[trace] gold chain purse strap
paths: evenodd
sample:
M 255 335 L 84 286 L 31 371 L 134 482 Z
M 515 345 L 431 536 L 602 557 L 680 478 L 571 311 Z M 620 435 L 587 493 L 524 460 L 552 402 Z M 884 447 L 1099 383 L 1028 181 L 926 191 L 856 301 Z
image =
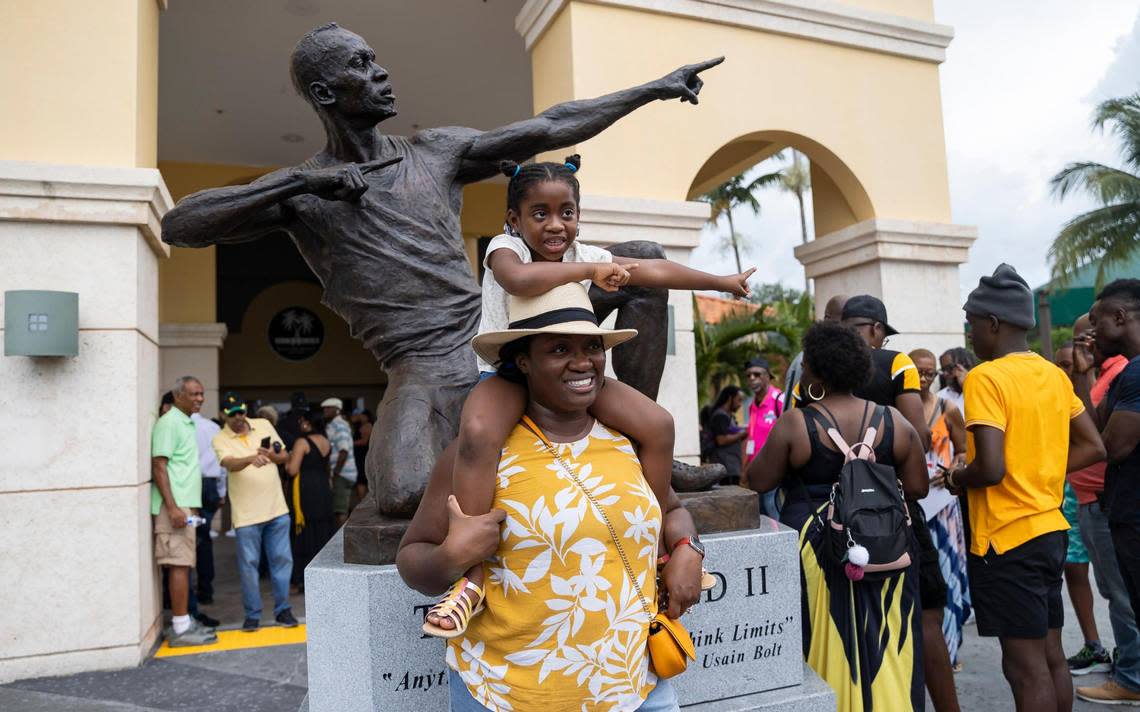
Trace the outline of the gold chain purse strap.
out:
M 670 678 L 684 671 L 687 665 L 686 657 L 695 660 L 695 650 L 691 638 L 680 622 L 670 619 L 662 613 L 654 614 L 639 584 L 610 519 L 591 491 L 583 484 L 576 474 L 561 457 L 555 448 L 529 416 L 523 415 L 522 424 L 539 439 L 557 464 L 583 493 L 602 519 L 617 550 L 626 573 L 638 596 L 644 610 L 650 621 L 648 648 L 658 678 Z

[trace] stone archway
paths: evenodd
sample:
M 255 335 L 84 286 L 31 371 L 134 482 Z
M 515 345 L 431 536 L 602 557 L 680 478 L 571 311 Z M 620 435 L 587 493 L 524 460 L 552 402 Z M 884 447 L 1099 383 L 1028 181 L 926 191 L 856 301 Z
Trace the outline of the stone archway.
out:
M 810 165 L 813 197 L 813 217 L 817 233 L 826 234 L 875 217 L 874 206 L 863 184 L 841 157 L 824 145 L 802 134 L 789 131 L 772 130 L 750 132 L 731 140 L 712 153 L 696 174 L 688 191 L 687 198 L 692 200 L 786 148 L 795 149 L 806 157 Z

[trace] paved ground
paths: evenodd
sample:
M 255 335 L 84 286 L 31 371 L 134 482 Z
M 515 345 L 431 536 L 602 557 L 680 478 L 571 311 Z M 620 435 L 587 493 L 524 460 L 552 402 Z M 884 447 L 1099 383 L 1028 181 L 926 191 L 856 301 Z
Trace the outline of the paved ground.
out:
M 233 712 L 292 712 L 300 706 L 308 686 L 304 644 L 293 644 L 155 658 L 134 669 L 19 681 L 0 687 L 0 710 L 18 712 L 153 712 L 171 710 Z M 1013 709 L 1012 698 L 1001 674 L 1000 651 L 996 639 L 978 638 L 972 625 L 967 627 L 963 652 L 964 670 L 956 676 L 962 710 L 996 712 Z M 218 564 L 216 605 L 203 608 L 223 621 L 223 629 L 241 626 L 242 612 L 232 539 L 216 539 Z M 1066 654 L 1073 654 L 1083 643 L 1071 608 L 1067 609 L 1064 635 Z M 1112 635 L 1105 602 L 1097 598 L 1096 614 L 1103 643 L 1111 648 Z M 253 639 L 264 642 L 285 639 L 285 631 L 264 630 Z M 1107 708 L 1077 700 L 1073 708 L 1078 712 L 1091 712 Z M 223 639 L 245 644 L 250 637 L 240 632 L 223 633 Z M 1074 679 L 1077 685 L 1100 684 L 1103 674 Z M 292 597 L 298 617 L 303 618 L 303 596 Z M 263 580 L 264 605 L 267 611 L 272 610 L 267 584 Z

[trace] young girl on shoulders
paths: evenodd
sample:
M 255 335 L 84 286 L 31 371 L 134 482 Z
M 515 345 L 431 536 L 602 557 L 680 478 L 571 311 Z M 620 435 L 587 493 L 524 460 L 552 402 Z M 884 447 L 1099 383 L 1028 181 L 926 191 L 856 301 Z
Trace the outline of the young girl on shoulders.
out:
M 575 174 L 582 162 L 576 153 L 562 163 L 542 162 L 523 165 L 504 160 L 499 167 L 508 179 L 505 233 L 492 239 L 485 254 L 480 334 L 515 327 L 511 326 L 507 307 L 509 296 L 537 296 L 565 283 L 580 282 L 588 290 L 592 286 L 611 292 L 626 286 L 720 291 L 746 297 L 750 292 L 746 281 L 755 270 L 719 277 L 664 259 L 630 259 L 578 241 L 580 186 Z M 462 511 L 470 516 L 489 512 L 493 502 L 501 447 L 524 413 L 526 398 L 524 387 L 495 374 L 497 365 L 480 360 L 481 379 L 463 406 L 452 488 Z M 671 415 L 651 399 L 627 385 L 599 374 L 600 383 L 567 383 L 567 387 L 601 389 L 590 413 L 599 421 L 633 439 L 638 445 L 638 453 L 644 472 L 672 471 L 674 428 Z M 461 635 L 471 617 L 482 610 L 484 574 L 482 565 L 471 568 L 429 612 L 423 630 L 430 635 L 448 638 Z

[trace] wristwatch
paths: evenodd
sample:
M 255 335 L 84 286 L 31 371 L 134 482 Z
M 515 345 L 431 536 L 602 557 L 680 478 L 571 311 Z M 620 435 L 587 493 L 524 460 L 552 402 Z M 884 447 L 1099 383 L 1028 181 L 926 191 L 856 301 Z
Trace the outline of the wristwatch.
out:
M 672 548 L 674 551 L 680 546 L 685 545 L 689 546 L 704 558 L 706 554 L 706 551 L 704 546 L 700 539 L 698 534 L 694 534 L 690 537 L 685 537 L 677 541 Z

